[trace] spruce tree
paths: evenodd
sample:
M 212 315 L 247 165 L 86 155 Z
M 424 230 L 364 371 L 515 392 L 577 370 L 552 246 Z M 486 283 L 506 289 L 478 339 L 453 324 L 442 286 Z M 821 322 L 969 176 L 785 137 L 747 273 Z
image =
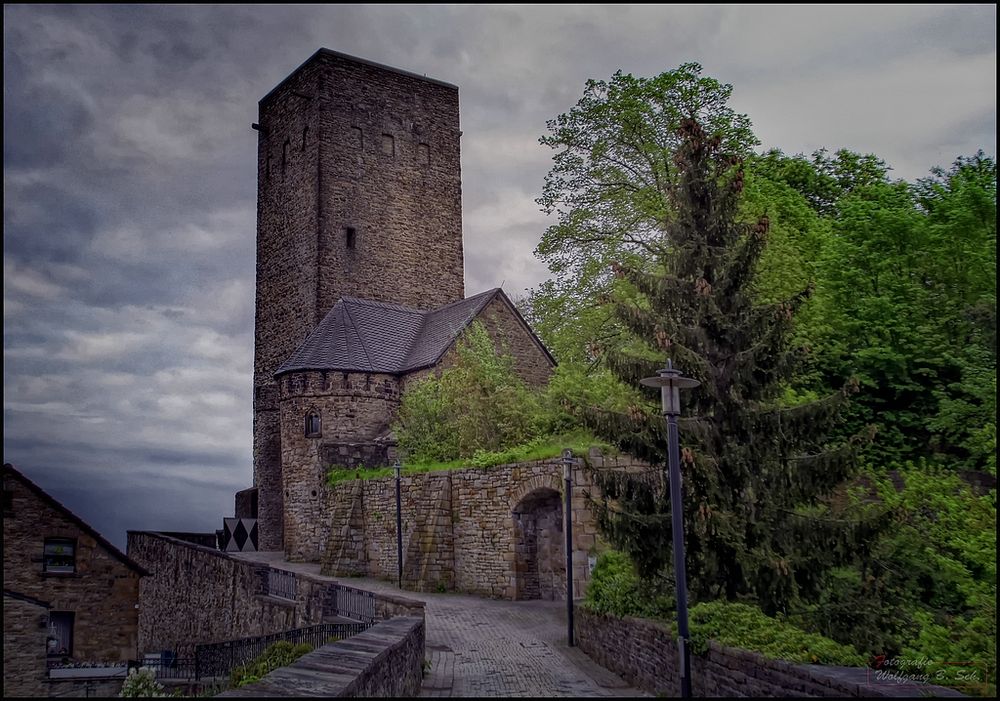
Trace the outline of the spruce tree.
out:
M 851 523 L 818 517 L 820 500 L 852 475 L 856 439 L 833 447 L 824 441 L 848 395 L 847 389 L 817 401 L 787 407 L 781 400 L 805 351 L 792 343 L 793 316 L 812 291 L 806 288 L 784 301 L 759 306 L 754 300 L 755 268 L 768 239 L 768 217 L 749 224 L 739 222 L 738 210 L 743 182 L 743 158 L 727 152 L 722 137 L 708 133 L 694 117 L 681 120 L 661 240 L 645 262 L 616 265 L 614 272 L 635 294 L 608 300 L 618 321 L 636 337 L 633 342 L 602 350 L 603 360 L 620 381 L 635 388 L 669 359 L 702 386 L 682 394 L 684 410 L 680 423 L 688 583 L 695 598 L 756 598 L 768 613 L 786 609 L 789 603 L 816 593 L 824 570 L 855 559 L 878 524 Z M 670 576 L 671 534 L 667 480 L 658 470 L 651 473 L 598 472 L 598 482 L 604 496 L 598 507 L 599 526 L 613 545 L 629 554 L 647 581 Z M 645 389 L 647 400 L 624 413 L 593 407 L 584 410 L 585 421 L 596 433 L 632 455 L 655 465 L 663 465 L 667 455 L 666 430 L 657 392 Z

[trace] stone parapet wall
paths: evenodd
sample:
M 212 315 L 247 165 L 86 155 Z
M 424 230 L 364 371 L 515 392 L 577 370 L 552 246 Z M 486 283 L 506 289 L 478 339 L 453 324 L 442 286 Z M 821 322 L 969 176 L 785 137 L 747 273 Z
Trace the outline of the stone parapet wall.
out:
M 128 536 L 128 555 L 153 573 L 141 581 L 139 597 L 139 653 L 174 650 L 182 657 L 191 654 L 194 645 L 273 633 L 323 622 L 323 592 L 316 592 L 309 582 L 300 582 L 295 602 L 263 596 L 268 567 L 262 564 L 235 559 L 221 552 L 156 533 L 129 531 Z
M 872 681 L 866 669 L 804 665 L 768 659 L 758 653 L 732 648 L 710 641 L 705 655 L 691 655 L 692 694 L 699 697 L 881 697 L 910 695 L 894 684 Z M 679 696 L 679 662 L 674 633 L 653 621 L 596 614 L 577 605 L 575 633 L 578 646 L 597 663 L 616 673 L 632 685 L 659 696 Z M 962 696 L 956 691 L 927 685 L 918 689 L 910 686 L 911 695 L 935 695 Z
M 422 665 L 425 655 L 425 625 L 422 617 L 397 617 L 372 628 L 347 640 L 326 645 L 300 658 L 287 667 L 273 671 L 258 682 L 219 694 L 224 697 L 311 696 L 385 698 L 418 696 L 422 680 Z
M 151 575 L 143 578 L 139 594 L 139 653 L 173 650 L 183 657 L 192 653 L 194 645 L 269 634 L 317 624 L 334 619 L 336 614 L 330 607 L 339 583 L 301 573 L 295 574 L 296 588 L 294 600 L 265 596 L 269 566 L 157 533 L 130 531 L 128 535 L 129 556 L 149 569 Z M 385 618 L 397 615 L 423 616 L 423 603 L 392 596 L 375 595 L 376 618 Z

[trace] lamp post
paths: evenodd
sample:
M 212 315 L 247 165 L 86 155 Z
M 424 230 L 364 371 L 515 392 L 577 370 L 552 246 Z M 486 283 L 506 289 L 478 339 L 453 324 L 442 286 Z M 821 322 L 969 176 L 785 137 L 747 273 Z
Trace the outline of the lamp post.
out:
M 572 467 L 575 462 L 571 449 L 564 449 L 562 457 L 564 485 L 565 543 L 566 569 L 566 591 L 568 635 L 568 646 L 572 647 L 575 643 L 574 629 L 573 578 L 572 514 Z
M 680 390 L 699 386 L 699 381 L 682 376 L 679 370 L 673 368 L 672 361 L 668 359 L 666 367 L 658 371 L 658 376 L 641 379 L 641 385 L 661 388 L 662 410 L 667 422 L 668 432 L 668 450 L 669 478 L 676 594 L 678 617 L 678 647 L 680 659 L 681 685 L 681 698 L 691 698 L 690 661 L 685 558 L 683 526 L 683 512 L 677 419 L 680 412 Z
M 396 513 L 397 560 L 397 582 L 398 588 L 402 589 L 403 556 L 402 545 L 401 516 L 401 466 L 400 462 L 397 458 L 394 465 L 395 479 Z

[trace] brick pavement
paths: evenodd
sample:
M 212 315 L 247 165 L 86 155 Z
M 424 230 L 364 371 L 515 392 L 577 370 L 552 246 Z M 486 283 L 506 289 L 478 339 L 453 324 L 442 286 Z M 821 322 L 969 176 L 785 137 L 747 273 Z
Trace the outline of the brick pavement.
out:
M 566 646 L 565 603 L 540 601 L 509 602 L 448 593 L 442 594 L 403 592 L 381 581 L 352 578 L 343 582 L 362 589 L 399 594 L 425 602 L 427 658 L 430 668 L 422 686 L 421 696 L 491 697 L 514 696 L 633 697 L 647 695 L 598 665 L 577 648 Z

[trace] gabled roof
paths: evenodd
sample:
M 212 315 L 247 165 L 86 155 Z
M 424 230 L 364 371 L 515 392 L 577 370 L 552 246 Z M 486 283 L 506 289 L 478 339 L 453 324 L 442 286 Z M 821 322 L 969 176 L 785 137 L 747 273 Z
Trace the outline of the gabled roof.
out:
M 437 364 L 458 336 L 490 302 L 499 296 L 513 309 L 518 318 L 524 323 L 499 287 L 433 310 L 421 310 L 404 306 L 349 297 L 341 298 L 312 333 L 278 369 L 275 376 L 290 372 L 310 370 L 404 374 Z M 543 344 L 535 337 L 537 343 L 554 363 Z M 525 328 L 534 336 L 525 322 Z
M 11 476 L 23 484 L 39 498 L 65 517 L 76 524 L 81 530 L 91 536 L 99 544 L 113 556 L 141 576 L 149 576 L 149 572 L 128 557 L 81 518 L 76 515 L 20 472 L 11 463 L 4 463 L 2 469 L 3 477 Z

